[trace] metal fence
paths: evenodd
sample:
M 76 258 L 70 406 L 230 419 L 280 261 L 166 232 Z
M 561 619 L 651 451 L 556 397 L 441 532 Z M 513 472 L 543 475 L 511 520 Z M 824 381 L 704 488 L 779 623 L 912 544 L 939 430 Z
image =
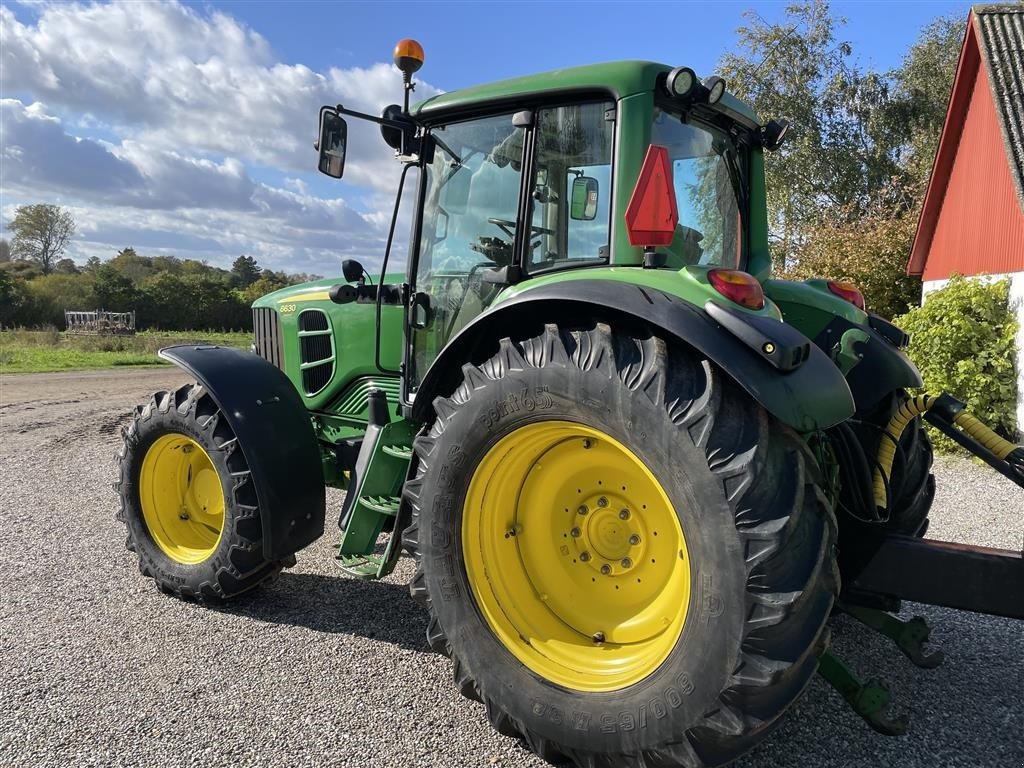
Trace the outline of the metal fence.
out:
M 71 311 L 65 310 L 66 329 L 70 333 L 111 335 L 124 334 L 134 334 L 136 329 L 135 325 L 136 319 L 134 311 L 126 312 L 113 312 L 100 310 L 94 311 Z

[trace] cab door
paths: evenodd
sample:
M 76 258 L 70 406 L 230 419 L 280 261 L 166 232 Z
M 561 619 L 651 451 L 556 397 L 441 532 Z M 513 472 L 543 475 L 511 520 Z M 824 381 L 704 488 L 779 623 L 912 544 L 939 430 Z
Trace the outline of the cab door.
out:
M 424 374 L 450 339 L 489 307 L 506 284 L 541 272 L 607 264 L 609 259 L 612 164 L 615 117 L 614 101 L 592 100 L 581 103 L 539 108 L 533 111 L 492 115 L 431 127 L 428 136 L 434 152 L 424 163 L 420 191 L 422 203 L 418 237 L 410 270 L 411 285 L 404 385 L 404 402 L 412 400 Z
M 433 156 L 423 166 L 420 191 L 422 203 L 418 242 L 411 271 L 412 288 L 407 323 L 409 333 L 406 357 L 406 401 L 415 392 L 424 373 L 451 337 L 489 306 L 502 286 L 484 278 L 516 263 L 524 159 L 527 128 L 514 126 L 511 112 L 430 127 Z

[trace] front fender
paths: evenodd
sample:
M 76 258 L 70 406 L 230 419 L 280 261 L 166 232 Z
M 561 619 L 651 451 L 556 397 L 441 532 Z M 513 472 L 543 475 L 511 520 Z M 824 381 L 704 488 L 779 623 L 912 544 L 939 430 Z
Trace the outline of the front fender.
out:
M 250 470 L 259 504 L 263 535 L 263 549 L 267 559 L 278 560 L 294 553 L 323 534 L 326 502 L 320 453 L 309 415 L 293 385 L 283 372 L 257 355 L 235 348 L 212 346 L 177 346 L 160 350 L 159 356 L 187 371 L 207 390 L 232 428 Z
M 461 331 L 445 347 L 428 370 L 415 396 L 412 417 L 423 422 L 431 418 L 433 398 L 455 387 L 463 362 L 481 362 L 494 352 L 501 337 L 518 335 L 545 322 L 571 322 L 586 318 L 641 322 L 692 347 L 716 364 L 777 419 L 801 432 L 826 429 L 854 415 L 854 401 L 843 375 L 828 356 L 795 329 L 779 321 L 726 308 L 723 303 L 709 302 L 706 310 L 661 290 L 617 281 L 590 279 L 552 283 L 525 291 L 483 313 Z

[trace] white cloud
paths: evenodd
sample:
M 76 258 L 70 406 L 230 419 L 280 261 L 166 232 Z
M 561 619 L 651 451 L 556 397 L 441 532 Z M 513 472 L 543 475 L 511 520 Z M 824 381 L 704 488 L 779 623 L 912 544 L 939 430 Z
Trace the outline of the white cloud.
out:
M 357 255 L 370 261 L 381 254 L 399 169 L 375 126 L 351 120 L 346 183 L 366 188 L 358 197 L 371 203 L 368 213 L 360 214 L 343 200 L 318 197 L 310 192 L 316 157 L 312 148 L 319 105 L 338 103 L 374 114 L 401 97 L 401 75 L 392 65 L 383 63 L 317 73 L 304 65 L 280 63 L 264 37 L 223 12 L 198 10 L 175 3 L 119 3 L 106 5 L 42 4 L 32 21 L 21 22 L 10 9 L 0 6 L 0 25 L 3 29 L 0 90 L 17 98 L 2 100 L 4 218 L 17 202 L 55 201 L 72 207 L 81 226 L 75 246 L 80 256 L 99 247 L 134 244 L 142 252 L 176 252 L 226 264 L 241 251 L 267 260 L 266 266 L 318 272 L 337 271 L 337 255 Z M 437 90 L 419 82 L 416 95 L 426 98 Z M 281 178 L 281 188 L 262 179 Z

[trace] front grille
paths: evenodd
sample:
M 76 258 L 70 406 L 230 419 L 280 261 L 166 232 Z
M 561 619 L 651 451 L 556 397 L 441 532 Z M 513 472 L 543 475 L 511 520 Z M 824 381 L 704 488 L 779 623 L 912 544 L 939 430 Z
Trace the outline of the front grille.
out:
M 308 310 L 301 313 L 299 317 L 299 329 L 302 331 L 326 331 L 330 329 L 329 321 L 326 314 L 319 310 Z
M 254 349 L 256 353 L 280 369 L 283 368 L 283 361 L 280 320 L 275 309 L 267 307 L 253 308 L 254 344 Z
M 333 376 L 335 356 L 330 320 L 322 310 L 310 309 L 302 312 L 298 318 L 300 356 L 303 388 L 307 396 L 313 396 L 325 388 Z

